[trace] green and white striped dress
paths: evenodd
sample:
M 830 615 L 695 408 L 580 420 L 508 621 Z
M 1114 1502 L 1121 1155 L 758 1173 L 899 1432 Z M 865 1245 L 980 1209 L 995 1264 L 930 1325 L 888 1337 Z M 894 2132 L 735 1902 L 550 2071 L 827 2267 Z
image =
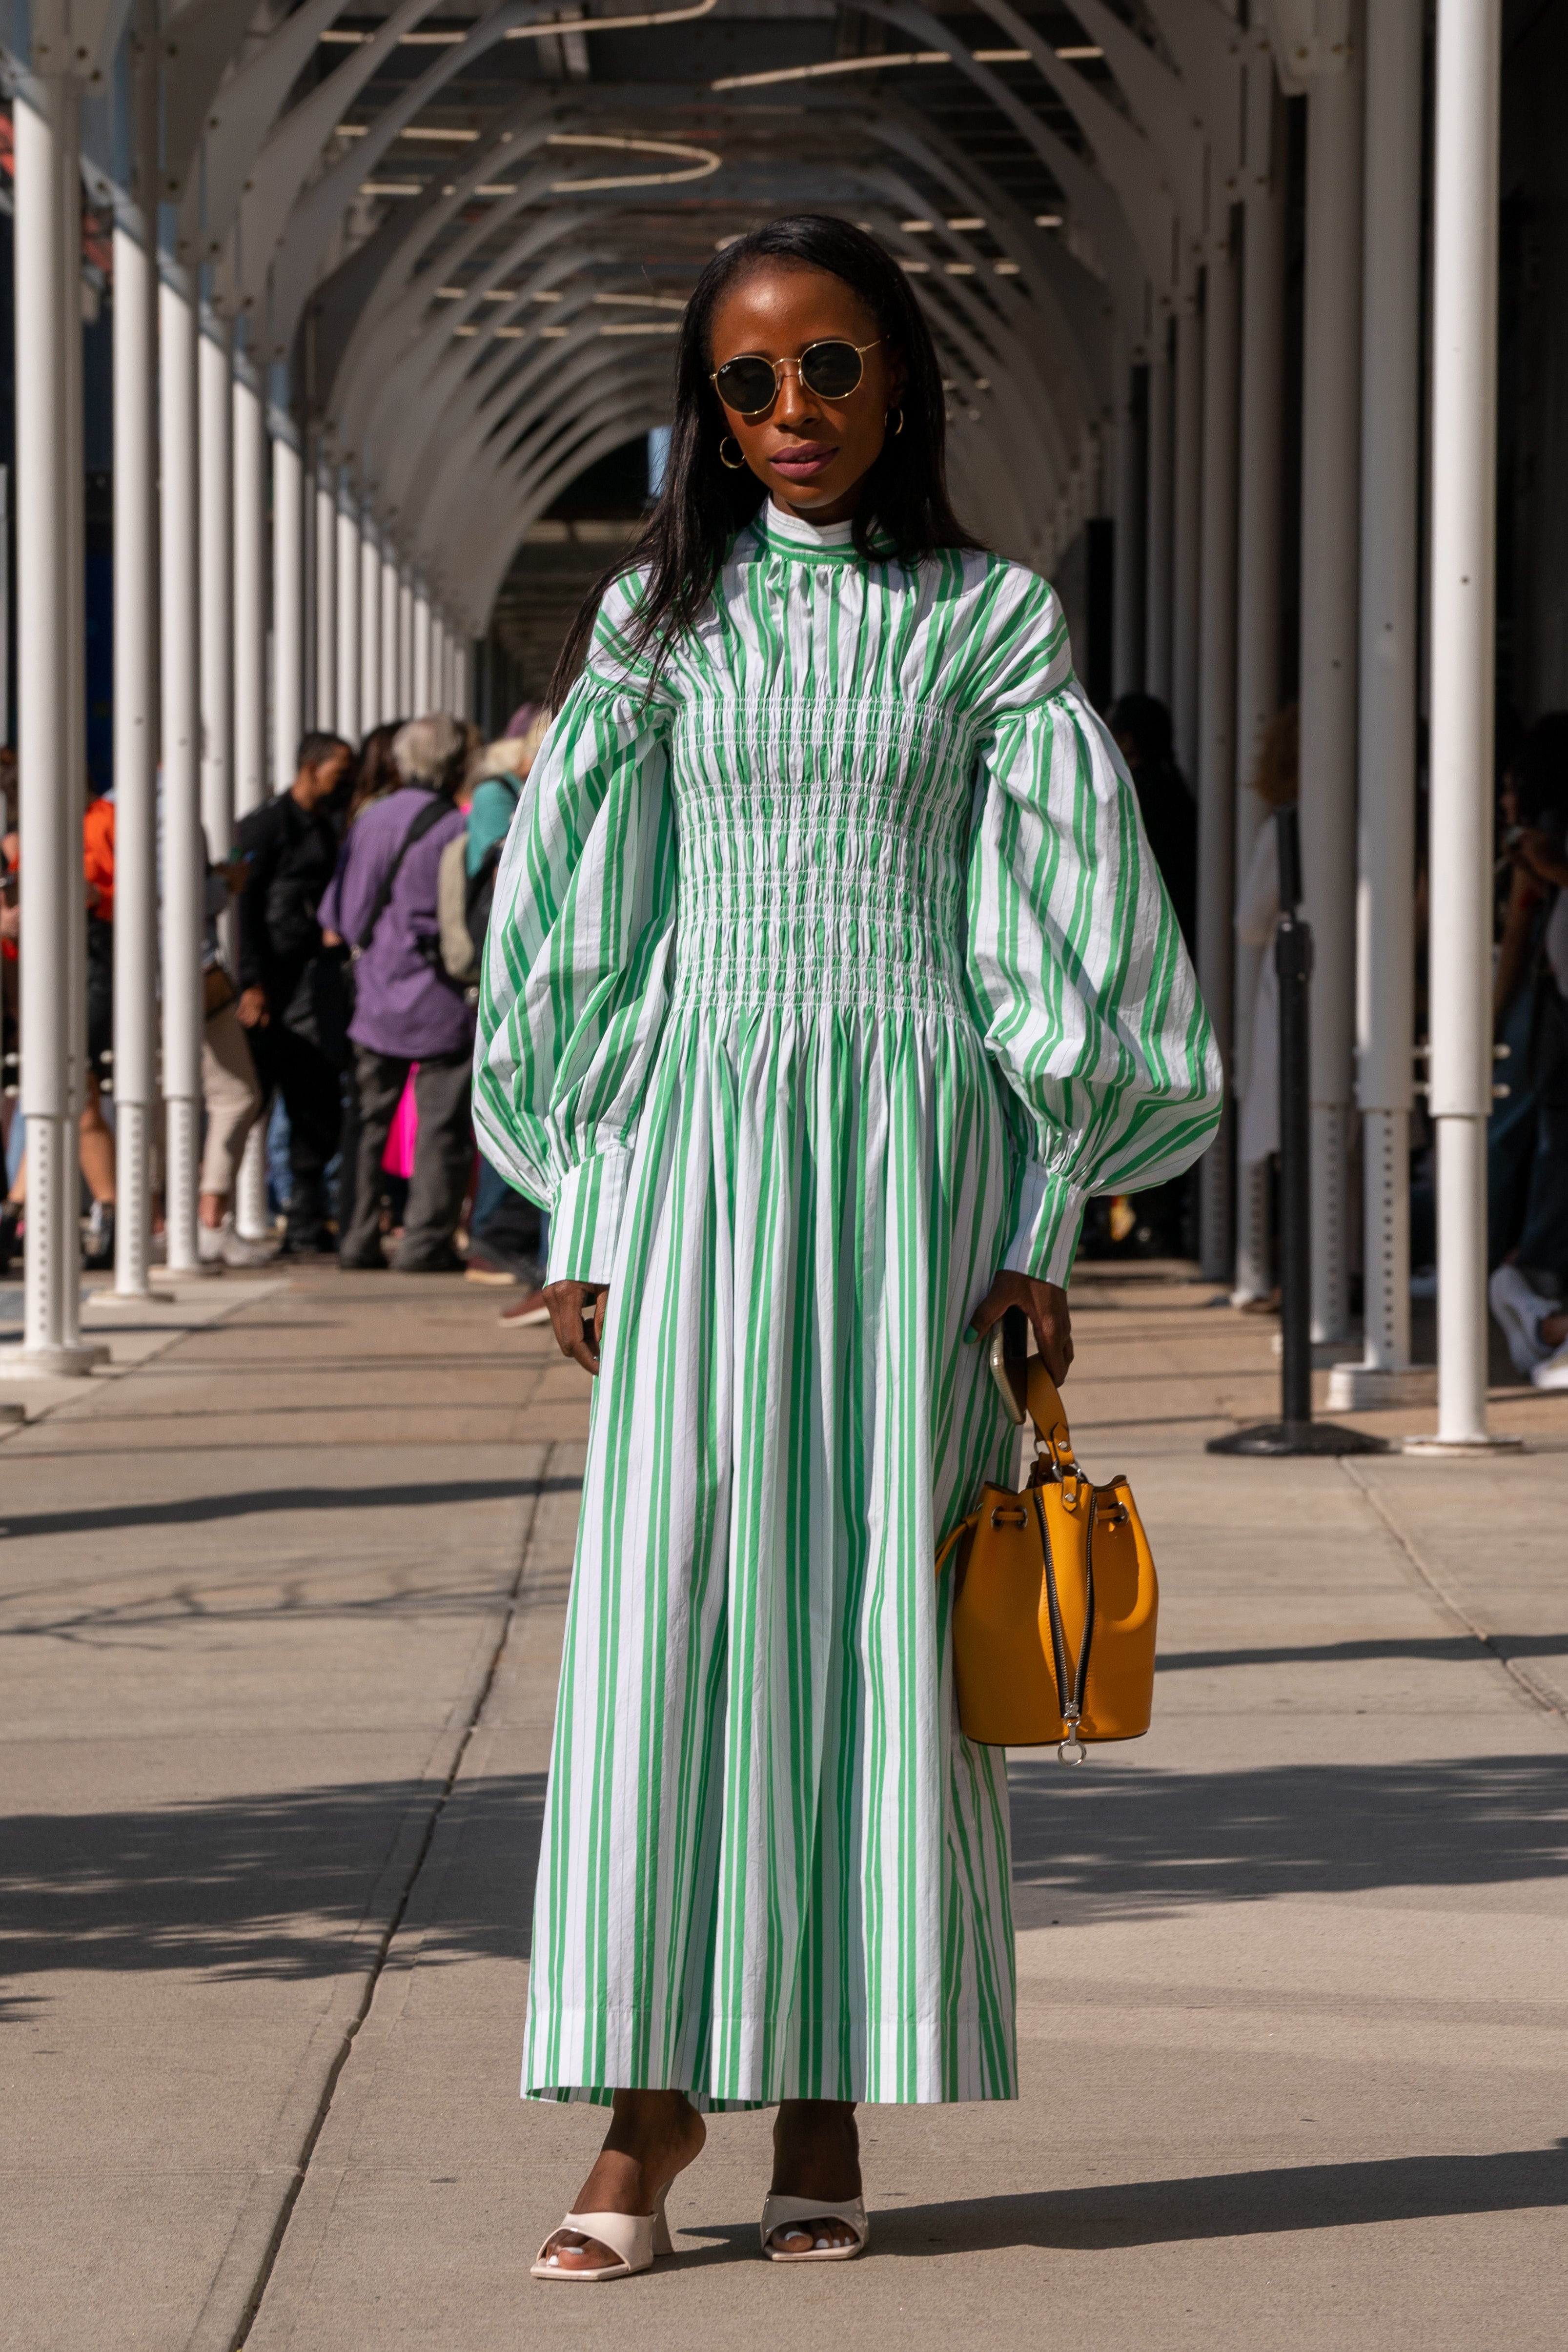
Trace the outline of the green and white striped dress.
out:
M 905 2102 L 1015 2095 L 1014 1989 L 1005 1759 L 957 1731 L 936 1544 L 983 1481 L 1011 1467 L 1012 1433 L 967 1319 L 1000 1266 L 1065 1283 L 1090 1192 L 1153 1184 L 1193 1161 L 1219 1116 L 1218 1057 L 1119 760 L 1075 683 L 1059 604 L 1038 576 L 987 553 L 941 553 L 913 570 L 860 561 L 845 527 L 821 530 L 770 509 L 740 532 L 706 614 L 652 688 L 624 635 L 637 582 L 608 593 L 585 667 L 541 749 L 504 856 L 486 961 L 475 1106 L 486 1152 L 552 1214 L 549 1275 L 610 1284 L 539 1865 L 523 2084 L 527 2095 L 607 2101 L 615 2086 L 679 2087 L 709 2108 L 805 2097 Z

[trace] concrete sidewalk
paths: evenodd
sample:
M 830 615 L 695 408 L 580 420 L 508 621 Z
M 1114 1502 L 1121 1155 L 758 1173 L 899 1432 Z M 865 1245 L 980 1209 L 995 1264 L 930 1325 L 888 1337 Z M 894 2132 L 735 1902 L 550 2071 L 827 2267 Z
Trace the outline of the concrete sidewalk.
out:
M 1010 2107 L 865 2111 L 873 2257 L 802 2280 L 755 2259 L 768 2118 L 716 2118 L 704 2160 L 671 2197 L 679 2257 L 606 2296 L 534 2286 L 526 2263 L 580 2183 L 603 2118 L 516 2099 L 528 1899 L 586 1416 L 586 1384 L 542 1335 L 499 1332 L 494 1297 L 455 1282 L 325 1273 L 252 1298 L 0 1443 L 0 1716 L 6 1745 L 0 2346 L 39 2352 L 253 2346 L 260 2352 L 477 2352 L 597 2341 L 795 2347 L 814 2332 L 852 2347 L 1090 2342 L 1108 2352 L 1221 2346 L 1425 2352 L 1561 2345 L 1567 2179 L 1568 1399 L 1499 1399 L 1532 1449 L 1509 1461 L 1212 1462 L 1203 1438 L 1270 1409 L 1270 1329 L 1170 1279 L 1087 1275 L 1075 1290 L 1074 1431 L 1091 1472 L 1130 1469 L 1163 1571 L 1162 1675 L 1152 1738 L 1067 1775 L 1048 1756 L 1014 1761 L 1022 2099 Z

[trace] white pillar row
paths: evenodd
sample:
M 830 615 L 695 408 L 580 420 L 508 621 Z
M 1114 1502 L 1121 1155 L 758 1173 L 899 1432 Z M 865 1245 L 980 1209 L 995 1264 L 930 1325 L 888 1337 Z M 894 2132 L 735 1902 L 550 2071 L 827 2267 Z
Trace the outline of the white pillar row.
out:
M 232 323 L 201 306 L 198 341 L 201 740 L 201 812 L 207 856 L 215 863 L 225 859 L 232 845 L 234 803 L 232 763 L 233 730 L 234 521 Z
M 423 583 L 416 581 L 413 586 L 413 698 L 414 715 L 423 716 L 431 712 L 433 688 L 432 659 L 432 612 L 428 591 Z
M 430 653 L 429 656 L 430 704 L 433 709 L 448 709 L 445 670 L 445 635 L 444 622 L 438 607 L 433 603 L 430 608 Z
M 414 584 L 405 562 L 400 566 L 398 607 L 399 616 L 398 660 L 399 667 L 399 705 L 404 719 L 419 715 L 416 694 L 415 656 Z
M 113 235 L 114 686 L 115 880 L 113 1052 L 116 1165 L 115 1296 L 132 1300 L 147 1297 L 152 1204 L 151 1168 L 158 1098 L 156 786 L 158 758 L 158 517 L 156 177 L 156 70 L 149 45 L 132 40 L 128 92 L 130 193 L 117 212 Z
M 474 717 L 470 683 L 471 665 L 471 641 L 465 627 L 460 630 L 455 647 L 455 677 L 454 708 L 458 717 L 467 719 Z
M 1236 792 L 1237 461 L 1238 274 L 1227 205 L 1220 214 L 1226 232 L 1210 245 L 1207 259 L 1204 317 L 1201 571 L 1200 574 L 1197 784 L 1198 810 L 1197 967 L 1201 989 L 1218 1037 L 1228 1076 L 1234 1070 L 1233 1013 Z M 1228 1103 L 1226 1116 L 1199 1168 L 1199 1251 L 1202 1274 L 1209 1280 L 1229 1279 L 1232 1261 L 1231 1167 L 1233 1124 Z
M 345 465 L 339 473 L 338 487 L 336 562 L 337 618 L 337 678 L 335 702 L 337 731 L 356 747 L 361 731 L 360 707 L 361 655 L 361 558 L 358 506 L 350 469 Z
M 381 562 L 381 699 L 383 724 L 407 716 L 402 701 L 400 667 L 401 614 L 400 570 L 389 534 L 383 531 Z
M 20 877 L 21 1099 L 25 1116 L 27 1189 L 24 1343 L 16 1370 L 87 1371 L 91 1362 L 72 1341 L 67 1306 L 79 1284 L 76 1142 L 70 1113 L 67 907 L 72 892 L 80 900 L 81 850 L 70 829 L 69 631 L 84 625 L 69 596 L 65 477 L 82 461 L 67 416 L 68 314 L 79 324 L 65 174 L 77 157 L 77 91 L 63 77 L 21 79 L 14 107 L 16 234 L 16 425 L 17 471 L 17 562 L 19 826 L 26 846 Z
M 1488 1363 L 1486 1132 L 1493 1084 L 1491 1011 L 1498 255 L 1501 0 L 1438 0 L 1434 166 L 1430 591 L 1430 1108 L 1437 1133 L 1438 1445 L 1486 1444 Z
M 205 882 L 201 830 L 201 739 L 198 331 L 194 288 L 188 273 L 165 257 L 160 295 L 162 550 L 162 794 L 161 836 L 162 894 L 162 956 L 163 1092 L 166 1108 L 165 1220 L 168 1269 L 189 1274 L 197 1268 L 196 1222 L 203 1012 L 201 961 Z
M 1343 1340 L 1349 1331 L 1349 1157 L 1354 1008 L 1354 992 L 1362 212 L 1362 69 L 1356 56 L 1312 81 L 1308 100 L 1308 166 L 1302 401 L 1300 803 L 1305 912 L 1313 935 L 1314 962 L 1311 991 L 1311 1079 L 1312 1328 L 1315 1340 Z
M 1195 300 L 1189 298 L 1176 314 L 1173 435 L 1171 605 L 1172 677 L 1171 700 L 1178 763 L 1190 782 L 1196 773 L 1197 730 L 1197 677 L 1200 607 L 1203 418 L 1203 323 Z
M 361 660 L 360 718 L 361 733 L 368 733 L 383 722 L 385 716 L 382 697 L 382 625 L 381 602 L 382 559 L 373 511 L 367 500 L 361 516 Z
M 1366 15 L 1360 578 L 1359 747 L 1356 919 L 1356 1087 L 1364 1121 L 1365 1345 L 1354 1384 L 1374 1402 L 1409 1365 L 1409 1114 L 1413 1097 L 1415 834 L 1418 663 L 1419 411 L 1421 393 L 1421 241 L 1424 9 L 1421 0 L 1381 0 Z
M 313 521 L 314 615 L 315 619 L 313 727 L 330 733 L 337 726 L 338 645 L 337 640 L 337 562 L 338 511 L 337 467 L 323 441 L 317 440 L 310 478 Z
M 1237 578 L 1237 732 L 1236 874 L 1245 875 L 1266 810 L 1249 785 L 1255 772 L 1263 730 L 1279 708 L 1281 568 L 1285 226 L 1283 176 L 1266 154 L 1251 181 L 1243 212 Z M 1270 1287 L 1268 1162 L 1259 1161 L 1237 1168 L 1235 1296 L 1238 1302 L 1267 1296 Z M 1262 950 L 1236 942 L 1233 1064 L 1239 1078 L 1250 1069 L 1252 1010 Z
M 234 668 L 234 812 L 238 820 L 266 801 L 269 788 L 267 727 L 267 448 L 262 383 L 258 371 L 244 352 L 235 352 L 233 394 L 234 541 L 233 595 Z
M 1149 367 L 1147 386 L 1145 564 L 1145 690 L 1169 705 L 1172 692 L 1171 659 L 1172 398 L 1169 320 L 1161 314 Z
M 270 778 L 267 720 L 267 434 L 261 374 L 243 352 L 235 351 L 233 394 L 234 534 L 234 811 L 238 821 L 268 798 Z M 267 1230 L 264 1137 L 259 1121 L 252 1129 L 237 1176 L 233 1207 L 236 1227 L 243 1237 L 259 1237 Z
M 68 454 L 64 478 L 64 554 L 67 604 L 65 692 L 68 874 L 66 956 L 68 1110 L 74 1146 L 76 1124 L 87 1103 L 86 1013 L 86 905 L 81 881 L 82 830 L 87 794 L 86 722 L 86 576 L 85 449 L 83 428 L 83 357 L 79 273 L 82 188 L 79 152 L 80 84 L 72 82 L 70 137 L 60 150 L 67 268 L 60 290 L 63 316 L 63 412 Z M 62 1325 L 68 1346 L 79 1348 L 79 1196 L 74 1171 L 70 1183 Z M 107 1358 L 107 1349 L 99 1347 L 93 1360 Z
M 287 789 L 296 773 L 296 753 L 306 725 L 308 646 L 306 639 L 306 478 L 301 438 L 289 407 L 286 370 L 275 368 L 269 394 L 267 426 L 272 463 L 272 634 L 273 716 L 272 783 L 275 793 Z

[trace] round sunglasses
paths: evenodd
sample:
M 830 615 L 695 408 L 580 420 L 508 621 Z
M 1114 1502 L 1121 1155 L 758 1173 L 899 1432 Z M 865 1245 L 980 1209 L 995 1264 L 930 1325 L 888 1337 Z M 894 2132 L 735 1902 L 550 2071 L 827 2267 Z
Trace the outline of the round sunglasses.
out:
M 769 359 L 759 353 L 745 353 L 731 359 L 712 373 L 710 379 L 723 404 L 747 419 L 762 414 L 777 397 L 786 368 L 794 367 L 803 390 L 820 398 L 840 401 L 857 390 L 863 378 L 863 353 L 880 344 L 882 337 L 862 347 L 835 338 L 810 343 L 796 361 Z

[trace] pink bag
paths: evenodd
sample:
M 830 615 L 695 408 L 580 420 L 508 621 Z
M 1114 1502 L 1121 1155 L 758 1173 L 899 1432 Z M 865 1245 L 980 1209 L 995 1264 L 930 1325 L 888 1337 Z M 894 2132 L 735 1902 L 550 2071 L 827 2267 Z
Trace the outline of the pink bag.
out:
M 418 1124 L 414 1081 L 419 1064 L 413 1064 L 391 1126 L 382 1164 L 384 1173 L 410 1181 L 413 1173 Z

